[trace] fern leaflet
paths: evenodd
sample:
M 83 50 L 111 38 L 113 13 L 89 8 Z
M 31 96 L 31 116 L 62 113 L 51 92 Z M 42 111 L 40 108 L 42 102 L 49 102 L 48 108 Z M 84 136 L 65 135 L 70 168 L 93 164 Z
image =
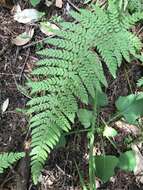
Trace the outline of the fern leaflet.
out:
M 16 153 L 10 152 L 12 153 L 1 153 L 0 156 L 0 173 L 3 173 L 4 169 L 6 169 L 12 165 L 13 163 L 17 161 L 23 157 L 24 157 L 25 154 L 23 153 Z

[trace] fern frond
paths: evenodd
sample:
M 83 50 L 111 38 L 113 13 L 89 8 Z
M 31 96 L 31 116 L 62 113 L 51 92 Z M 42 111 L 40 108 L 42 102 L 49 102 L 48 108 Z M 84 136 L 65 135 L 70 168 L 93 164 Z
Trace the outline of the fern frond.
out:
M 12 165 L 12 164 L 20 159 L 25 156 L 25 153 L 16 153 L 10 152 L 12 153 L 1 153 L 0 156 L 0 173 L 3 173 L 4 169 L 6 169 Z
M 129 0 L 128 4 L 128 8 L 130 12 L 141 12 L 143 9 L 143 1 L 141 0 Z
M 32 147 L 31 158 L 32 174 L 34 183 L 37 183 L 41 170 L 48 155 L 58 141 L 63 131 L 67 132 L 71 129 L 71 125 L 74 121 L 78 108 L 78 100 L 88 105 L 90 97 L 95 98 L 96 91 L 101 91 L 103 84 L 106 88 L 107 83 L 102 66 L 105 63 L 113 76 L 115 77 L 117 69 L 121 64 L 124 58 L 128 63 L 132 57 L 140 58 L 141 54 L 140 53 L 142 46 L 142 44 L 137 36 L 136 36 L 128 30 L 131 26 L 141 19 L 143 19 L 142 13 L 131 15 L 125 12 L 121 12 L 114 2 L 109 0 L 109 5 L 107 9 L 103 9 L 96 5 L 92 5 L 92 10 L 80 10 L 80 13 L 72 12 L 71 15 L 77 21 L 74 23 L 68 23 L 66 22 L 62 24 L 62 30 L 55 31 L 56 37 L 47 39 L 45 41 L 53 47 L 53 48 L 41 50 L 38 54 L 43 58 L 36 63 L 36 67 L 32 74 L 37 77 L 37 81 L 29 81 L 28 84 L 31 89 L 32 98 L 28 103 L 29 108 L 28 112 L 31 116 L 30 123 L 32 138 Z M 94 53 L 96 49 L 98 53 Z

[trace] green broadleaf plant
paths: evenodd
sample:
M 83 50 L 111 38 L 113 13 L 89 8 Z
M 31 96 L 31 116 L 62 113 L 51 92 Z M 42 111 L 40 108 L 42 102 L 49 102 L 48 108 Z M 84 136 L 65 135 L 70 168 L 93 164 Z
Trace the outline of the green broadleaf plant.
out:
M 106 125 L 103 132 L 103 136 L 107 138 L 114 137 L 118 134 L 116 130 L 113 128 Z
M 114 170 L 116 169 L 114 168 L 120 168 L 121 170 L 130 171 L 134 171 L 134 170 L 136 166 L 136 159 L 134 151 L 130 150 L 123 153 L 119 157 L 109 155 L 105 155 L 95 156 L 96 171 L 95 172 L 97 177 L 99 177 L 103 182 L 107 182 L 110 178 L 111 177 L 115 174 Z
M 120 114 L 123 115 L 127 122 L 133 124 L 137 124 L 137 119 L 139 119 L 142 115 L 143 117 L 143 93 L 141 92 L 142 93 L 135 94 L 131 94 L 127 96 L 123 97 L 119 97 L 117 101 L 116 102 L 116 106 Z
M 130 171 L 134 171 L 134 170 L 136 166 L 136 160 L 135 153 L 132 151 L 128 151 L 126 152 L 121 154 L 119 158 L 119 160 L 118 167 L 123 170 Z
M 104 92 L 98 91 L 96 91 L 96 97 L 95 95 L 96 100 L 96 104 L 97 108 L 99 108 L 100 110 L 100 108 L 105 106 L 108 105 L 108 100 L 107 96 Z
M 35 6 L 39 4 L 41 0 L 30 0 L 30 3 L 33 5 L 31 6 Z
M 79 109 L 77 113 L 79 120 L 81 123 L 85 128 L 89 128 L 91 125 L 93 114 L 92 116 L 92 111 L 90 111 L 86 109 Z
M 100 155 L 102 156 L 95 156 L 96 169 L 95 174 L 96 172 L 96 176 L 98 176 L 103 182 L 107 182 L 114 174 L 115 173 L 114 170 L 118 163 L 118 158 L 114 156 L 108 155 L 104 155 L 106 156 Z

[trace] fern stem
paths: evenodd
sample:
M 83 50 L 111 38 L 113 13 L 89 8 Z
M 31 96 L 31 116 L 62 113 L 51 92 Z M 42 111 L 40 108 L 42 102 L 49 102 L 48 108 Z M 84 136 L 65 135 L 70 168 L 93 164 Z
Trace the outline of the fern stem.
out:
M 127 71 L 125 67 L 125 74 L 127 81 L 127 82 L 129 86 L 129 88 L 132 94 L 133 94 L 132 86 L 129 79 L 128 71 Z
M 80 172 L 79 168 L 76 162 L 76 160 L 74 160 L 76 168 L 77 168 L 77 170 L 80 180 L 81 186 L 82 184 L 82 189 L 84 190 L 88 190 L 85 184 L 81 173 Z
M 89 148 L 90 146 L 89 155 L 89 179 L 90 185 L 89 183 L 90 190 L 96 190 L 95 174 L 95 168 L 96 170 L 94 155 L 93 156 L 94 143 L 95 137 L 94 139 L 95 130 L 96 118 L 97 114 L 97 110 L 94 102 L 93 115 L 92 121 L 90 134 L 89 139 Z

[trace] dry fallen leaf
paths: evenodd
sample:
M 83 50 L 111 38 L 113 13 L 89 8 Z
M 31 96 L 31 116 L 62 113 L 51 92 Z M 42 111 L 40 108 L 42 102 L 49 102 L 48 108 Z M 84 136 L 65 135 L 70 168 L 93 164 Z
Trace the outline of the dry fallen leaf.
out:
M 53 4 L 53 0 L 45 0 L 45 3 L 47 7 L 49 7 Z
M 11 14 L 15 15 L 16 14 L 21 12 L 22 11 L 20 5 L 18 3 L 16 6 L 15 4 L 11 11 Z
M 9 98 L 7 98 L 3 103 L 1 107 L 2 113 L 3 113 L 7 110 L 9 103 Z
M 32 38 L 34 33 L 34 29 L 33 28 L 31 29 L 30 30 L 19 35 L 15 38 L 12 40 L 12 43 L 18 46 L 21 46 L 27 44 Z
M 141 132 L 140 128 L 137 126 L 130 124 L 127 123 L 123 121 L 120 120 L 115 122 L 116 127 L 122 131 L 127 134 L 131 134 L 135 136 L 139 135 Z
M 40 12 L 35 9 L 24 9 L 24 10 L 20 12 L 18 11 L 14 16 L 14 20 L 15 20 L 20 23 L 26 24 L 28 23 L 32 23 L 37 21 L 45 14 L 41 12 Z
M 58 30 L 59 28 L 54 24 L 52 24 L 48 22 L 42 22 L 40 23 L 40 27 L 41 33 L 42 31 L 45 35 L 50 36 L 55 34 L 52 32 L 52 28 L 54 30 Z
M 141 145 L 135 144 L 132 145 L 132 149 L 135 153 L 136 161 L 136 166 L 134 170 L 134 175 L 136 175 L 136 179 L 143 184 L 143 175 L 141 175 L 143 172 L 143 157 L 139 149 L 139 146 Z M 141 146 L 142 148 L 142 143 Z
M 67 16 L 68 15 L 71 9 L 70 5 L 68 4 L 70 3 L 67 3 L 65 8 L 66 12 Z
M 63 2 L 62 0 L 56 0 L 55 5 L 56 7 L 61 8 L 62 8 Z

